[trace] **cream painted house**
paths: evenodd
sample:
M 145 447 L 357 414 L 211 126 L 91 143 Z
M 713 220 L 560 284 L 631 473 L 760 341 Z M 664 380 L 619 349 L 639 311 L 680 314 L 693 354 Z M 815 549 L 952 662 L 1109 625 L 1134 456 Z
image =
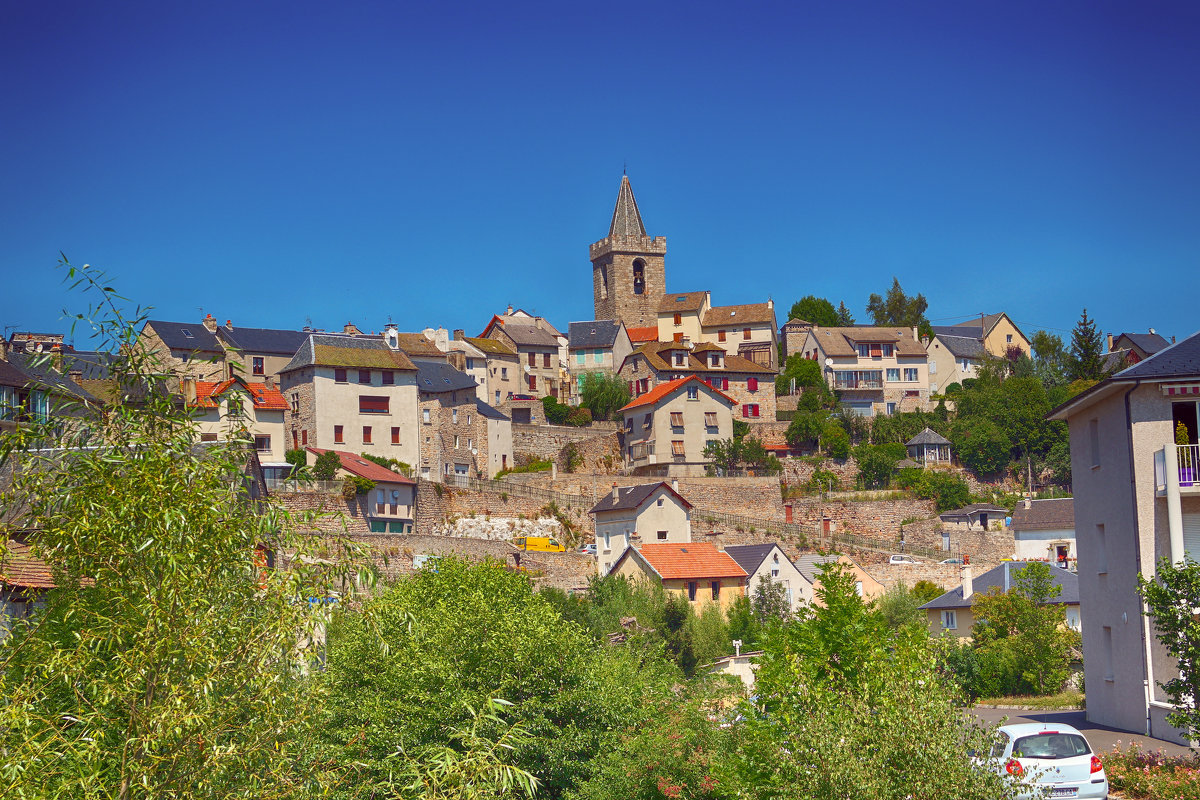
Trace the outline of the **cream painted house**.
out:
M 1054 410 L 1048 418 L 1069 423 L 1080 600 L 1083 620 L 1082 639 L 1088 720 L 1123 730 L 1146 732 L 1151 736 L 1183 743 L 1185 734 L 1165 721 L 1173 707 L 1159 684 L 1178 676 L 1178 664 L 1160 643 L 1136 591 L 1138 574 L 1152 580 L 1162 558 L 1178 564 L 1186 558 L 1200 560 L 1200 446 L 1198 416 L 1200 401 L 1200 334 L 1195 334 L 1102 381 Z
M 586 379 L 591 375 L 615 375 L 634 348 L 624 326 L 620 321 L 592 320 L 570 323 L 568 327 L 569 352 L 568 369 L 571 376 L 571 394 L 572 404 L 578 404 Z
M 340 465 L 334 477 L 353 476 L 371 481 L 374 485 L 368 492 L 357 499 L 370 531 L 374 533 L 412 533 L 416 514 L 416 496 L 417 482 L 413 479 L 377 464 L 351 452 L 334 450 L 339 459 Z M 311 467 L 326 450 L 311 447 L 305 448 L 307 464 Z
M 709 291 L 666 294 L 660 302 L 658 314 L 658 342 L 716 343 L 731 356 L 740 356 L 772 370 L 778 371 L 778 332 L 772 299 L 762 303 L 724 306 L 712 306 Z
M 1014 560 L 1046 560 L 1061 566 L 1075 565 L 1077 557 L 1075 541 L 1074 498 L 1066 498 L 1035 500 L 1025 498 L 1013 511 L 1010 528 L 1014 541 Z
M 925 349 L 917 339 L 916 328 L 859 326 L 849 327 L 825 327 L 815 326 L 809 332 L 802 355 L 820 363 L 829 387 L 837 392 L 842 406 L 851 413 L 867 416 L 928 409 L 929 385 L 928 358 Z
M 650 543 L 685 543 L 691 541 L 691 504 L 678 493 L 677 486 L 659 482 L 623 487 L 614 484 L 611 493 L 605 495 L 589 512 L 595 520 L 596 563 L 599 574 L 606 574 L 627 547 Z
M 636 398 L 621 409 L 625 432 L 623 448 L 624 465 L 640 474 L 683 476 L 704 474 L 710 460 L 703 453 L 708 441 L 732 439 L 732 408 L 735 403 L 730 397 L 693 376 L 667 382 Z
M 929 389 L 931 393 L 944 393 L 946 388 L 954 384 L 962 385 L 963 380 L 977 378 L 980 365 L 987 356 L 982 340 L 973 338 L 946 334 L 937 334 L 927 342 L 926 349 L 928 357 Z
M 795 566 L 813 587 L 813 603 L 820 605 L 820 600 L 815 594 L 820 586 L 820 570 L 824 564 L 832 562 L 840 563 L 854 578 L 856 592 L 867 601 L 872 600 L 880 596 L 886 591 L 884 586 L 850 557 L 840 554 L 819 555 L 813 554 L 803 554 L 794 559 Z
M 733 558 L 710 543 L 656 543 L 627 548 L 616 561 L 608 574 L 621 576 L 631 580 L 648 580 L 662 586 L 667 593 L 686 597 L 698 613 L 709 603 L 718 603 L 724 610 L 746 594 L 746 572 Z
M 974 623 L 973 606 L 976 599 L 991 592 L 1007 592 L 1014 587 L 1014 573 L 1028 565 L 1026 561 L 1007 561 L 974 579 L 972 565 L 962 565 L 962 585 L 921 606 L 920 610 L 925 611 L 931 635 L 944 634 L 961 638 L 970 638 Z M 1052 566 L 1051 575 L 1054 583 L 1060 590 L 1060 595 L 1050 603 L 1063 606 L 1066 625 L 1076 631 L 1081 629 L 1078 579 L 1075 573 Z
M 264 472 L 264 478 L 283 478 L 292 470 L 285 458 L 287 446 L 285 418 L 289 405 L 279 390 L 262 383 L 253 383 L 235 377 L 219 382 L 196 381 L 186 378 L 181 380 L 181 391 L 196 423 L 202 441 L 227 441 L 235 438 L 252 440 Z
M 793 614 L 803 606 L 812 602 L 814 587 L 812 582 L 804 576 L 786 555 L 777 543 L 766 544 L 726 546 L 725 551 L 748 573 L 747 592 L 752 597 L 762 580 L 778 583 L 783 586 L 790 610 Z

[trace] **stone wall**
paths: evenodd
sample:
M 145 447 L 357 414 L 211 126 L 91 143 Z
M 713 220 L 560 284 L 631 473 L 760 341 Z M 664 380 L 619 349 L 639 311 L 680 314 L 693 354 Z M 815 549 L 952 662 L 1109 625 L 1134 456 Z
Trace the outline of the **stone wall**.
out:
M 562 542 L 564 531 L 561 523 L 553 517 L 526 518 L 522 517 L 500 517 L 492 516 L 488 513 L 478 513 L 460 517 L 455 515 L 442 522 L 433 525 L 431 535 L 481 539 L 496 541 L 510 541 L 515 537 L 552 537 Z
M 969 530 L 963 526 L 941 523 L 937 518 L 904 525 L 904 540 L 911 545 L 935 548 L 942 548 L 943 533 L 949 533 L 951 551 L 956 555 L 968 554 L 971 562 L 987 569 L 1014 555 L 1015 548 L 1013 535 L 1008 528 L 984 531 L 977 526 Z
M 558 461 L 565 446 L 572 442 L 579 444 L 598 438 L 615 437 L 616 423 L 595 423 L 591 426 L 584 427 L 558 426 L 512 423 L 514 457 L 530 456 L 540 459 L 552 459 Z M 602 454 L 608 445 L 603 445 L 599 447 Z
M 818 464 L 815 460 L 789 457 L 781 460 L 783 468 L 781 475 L 783 482 L 792 485 L 803 485 L 809 481 L 814 471 L 818 467 L 836 474 L 842 488 L 854 487 L 858 476 L 858 468 L 856 460 L 852 456 L 844 460 L 824 458 Z
M 887 589 L 899 583 L 903 583 L 910 589 L 918 582 L 924 580 L 932 582 L 947 591 L 958 587 L 962 584 L 961 573 L 962 565 L 946 565 L 930 562 L 924 562 L 912 565 L 892 565 L 885 563 L 863 565 L 871 575 L 881 582 Z M 979 568 L 975 566 L 975 574 L 979 575 Z
M 339 491 L 303 491 L 299 492 L 281 492 L 272 494 L 271 499 L 295 517 L 300 529 L 332 534 L 347 532 L 353 534 L 368 533 L 369 529 L 366 513 L 367 497 L 359 495 L 352 501 L 344 500 Z M 418 510 L 421 503 L 418 498 Z
M 836 530 L 879 538 L 883 542 L 899 542 L 901 524 L 907 520 L 923 520 L 936 517 L 936 506 L 933 501 L 920 499 L 875 500 L 864 501 L 810 497 L 791 500 L 794 522 L 816 528 L 824 516 L 829 518 L 836 524 Z

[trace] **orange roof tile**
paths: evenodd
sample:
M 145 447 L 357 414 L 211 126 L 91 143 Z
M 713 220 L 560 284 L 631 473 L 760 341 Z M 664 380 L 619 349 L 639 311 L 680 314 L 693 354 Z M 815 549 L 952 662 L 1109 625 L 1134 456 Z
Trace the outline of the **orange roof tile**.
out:
M 650 564 L 663 579 L 698 579 L 732 577 L 745 577 L 748 573 L 729 555 L 710 543 L 691 542 L 679 544 L 671 543 L 644 544 L 638 552 L 646 562 Z
M 30 554 L 30 546 L 10 539 L 6 557 L 0 563 L 0 584 L 28 588 L 48 589 L 55 588 L 50 567 L 44 562 Z
M 628 335 L 632 343 L 636 344 L 640 344 L 657 340 L 658 334 L 658 330 L 656 326 L 649 326 L 647 327 L 631 327 L 627 328 Z
M 401 474 L 393 471 L 351 452 L 334 450 L 341 462 L 341 467 L 352 474 L 378 483 L 383 482 L 415 485 L 416 481 Z M 324 454 L 328 450 L 312 447 L 306 447 L 308 451 L 318 455 Z
M 236 383 L 245 388 L 250 394 L 254 408 L 262 410 L 286 410 L 290 407 L 281 392 L 276 388 L 267 387 L 266 384 L 245 382 L 238 378 L 231 378 L 218 383 L 200 381 L 196 382 L 196 407 L 213 409 L 218 408 L 217 398 Z
M 656 404 L 660 400 L 671 394 L 690 381 L 694 381 L 709 391 L 735 405 L 736 401 L 727 395 L 705 383 L 695 376 L 689 376 L 659 384 L 649 391 L 633 400 L 620 410 L 625 411 L 643 406 Z

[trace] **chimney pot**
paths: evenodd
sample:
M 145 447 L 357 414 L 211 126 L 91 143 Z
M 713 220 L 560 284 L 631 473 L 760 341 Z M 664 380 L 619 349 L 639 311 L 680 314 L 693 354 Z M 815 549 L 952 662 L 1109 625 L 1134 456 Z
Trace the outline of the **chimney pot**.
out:
M 463 341 L 465 338 L 465 330 L 461 329 L 455 329 L 453 333 L 453 337 L 455 341 Z
M 513 311 L 513 308 L 510 303 L 507 307 L 506 311 L 506 315 L 512 315 Z
M 973 568 L 968 564 L 964 563 L 961 572 L 963 599 L 965 600 L 970 599 L 973 594 Z
M 214 317 L 209 312 L 202 322 L 202 323 L 206 329 L 211 333 L 215 332 L 217 327 L 217 323 Z
M 1112 352 L 1113 346 L 1113 341 L 1114 341 L 1112 333 L 1106 333 L 1107 349 L 1108 352 Z
M 226 326 L 226 328 L 231 329 L 233 328 L 231 320 L 227 319 Z
M 1027 511 L 1031 508 L 1032 500 L 1032 495 L 1026 494 L 1024 501 L 1024 507 Z
M 613 481 L 612 488 L 612 498 L 614 502 L 619 502 L 619 491 L 617 483 Z
M 679 488 L 678 479 L 673 477 L 671 481 L 671 486 L 674 491 L 678 492 Z

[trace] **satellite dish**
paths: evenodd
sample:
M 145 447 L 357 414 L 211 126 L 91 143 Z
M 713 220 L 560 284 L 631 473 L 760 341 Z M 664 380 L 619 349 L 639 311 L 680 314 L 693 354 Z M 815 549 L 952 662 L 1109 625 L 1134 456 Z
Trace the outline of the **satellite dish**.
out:
M 392 499 L 397 499 L 399 496 L 399 491 L 397 490 L 392 490 L 391 495 Z
M 832 358 L 831 357 L 827 357 L 824 362 L 825 366 L 828 367 L 832 367 L 834 362 Z

